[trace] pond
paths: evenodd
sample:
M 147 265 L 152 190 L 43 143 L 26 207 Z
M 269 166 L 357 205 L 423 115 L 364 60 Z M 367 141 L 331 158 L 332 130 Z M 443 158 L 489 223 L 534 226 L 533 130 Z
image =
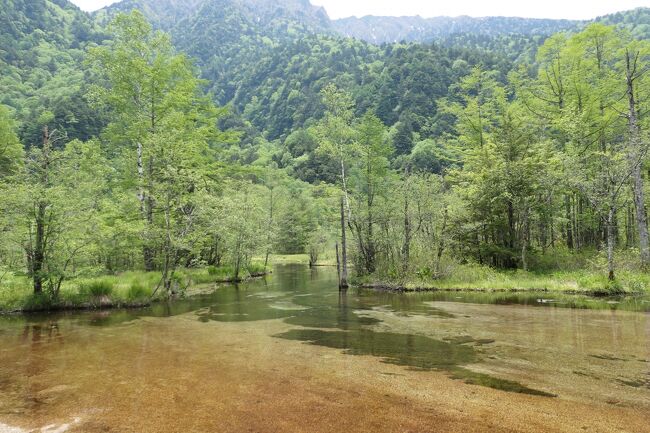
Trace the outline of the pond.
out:
M 311 268 L 300 265 L 277 265 L 273 276 L 243 284 L 203 287 L 199 296 L 138 310 L 0 317 L 0 432 L 95 432 L 390 431 L 650 431 L 650 298 L 607 299 L 541 294 L 476 293 L 441 292 L 402 294 L 357 290 L 338 294 L 335 269 Z

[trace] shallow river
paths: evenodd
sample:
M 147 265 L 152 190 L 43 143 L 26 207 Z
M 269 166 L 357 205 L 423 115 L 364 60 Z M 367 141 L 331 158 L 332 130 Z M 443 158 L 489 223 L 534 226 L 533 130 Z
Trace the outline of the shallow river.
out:
M 352 290 L 340 296 L 336 288 L 336 275 L 331 268 L 310 269 L 296 265 L 278 266 L 271 277 L 238 286 L 205 287 L 190 299 L 140 310 L 65 314 L 53 316 L 0 316 L 0 433 L 47 432 L 418 432 L 525 431 L 650 432 L 650 298 L 599 300 L 571 296 L 443 293 L 395 294 Z

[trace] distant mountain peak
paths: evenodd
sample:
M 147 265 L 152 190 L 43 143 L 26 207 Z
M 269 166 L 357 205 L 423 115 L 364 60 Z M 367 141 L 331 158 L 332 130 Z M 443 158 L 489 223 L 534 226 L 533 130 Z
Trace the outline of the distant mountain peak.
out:
M 295 20 L 304 24 L 312 26 L 319 30 L 330 27 L 330 20 L 324 8 L 312 5 L 309 0 L 122 0 L 98 11 L 94 14 L 101 18 L 110 17 L 116 13 L 129 11 L 135 9 L 141 10 L 153 24 L 164 29 L 170 29 L 184 19 L 211 9 L 220 8 L 239 11 L 248 17 L 262 23 L 281 17 Z
M 470 17 L 466 15 L 453 17 L 442 16 L 429 18 L 418 16 L 389 17 L 385 16 L 367 16 L 360 18 L 352 17 L 334 20 L 332 25 L 340 34 L 378 44 L 404 41 L 409 42 L 426 42 L 459 34 L 469 34 L 493 36 L 505 34 L 532 35 L 547 35 L 560 31 L 575 28 L 581 21 L 553 19 L 534 19 L 511 17 Z

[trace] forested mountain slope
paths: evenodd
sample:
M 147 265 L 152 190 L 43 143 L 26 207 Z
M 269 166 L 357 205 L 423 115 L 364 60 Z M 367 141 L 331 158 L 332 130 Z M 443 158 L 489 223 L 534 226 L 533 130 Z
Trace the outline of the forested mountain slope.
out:
M 128 12 L 134 9 L 141 10 L 152 24 L 159 28 L 166 29 L 172 28 L 176 23 L 191 14 L 196 12 L 206 0 L 159 0 L 155 1 L 145 0 L 122 0 L 94 13 L 95 19 L 104 25 L 106 23 L 117 14 L 123 12 Z
M 338 36 L 324 10 L 313 6 L 306 0 L 263 1 L 259 0 L 203 0 L 192 9 L 175 15 L 177 23 L 169 28 L 176 46 L 194 58 L 218 103 L 230 104 L 269 139 L 284 138 L 293 130 L 303 127 L 321 116 L 323 111 L 319 93 L 326 83 L 333 82 L 351 90 L 360 113 L 373 106 L 381 119 L 392 126 L 398 121 L 404 107 L 415 116 L 415 128 L 418 132 L 428 117 L 436 117 L 435 100 L 447 94 L 447 88 L 472 65 L 479 62 L 506 72 L 513 57 L 503 53 L 493 54 L 478 46 L 465 49 L 462 42 L 446 44 L 451 48 L 442 48 L 437 45 L 399 45 L 380 47 L 355 39 Z M 136 3 L 122 2 L 98 13 L 97 18 L 134 7 L 141 9 L 152 22 L 162 22 L 151 1 L 140 0 Z M 181 10 L 172 4 L 167 10 L 176 11 Z
M 83 51 L 88 43 L 99 43 L 103 38 L 103 28 L 110 18 L 121 12 L 139 8 L 156 27 L 169 31 L 177 48 L 193 58 L 212 95 L 220 105 L 231 104 L 240 124 L 250 122 L 249 134 L 261 134 L 270 140 L 287 137 L 292 131 L 307 126 L 323 114 L 319 93 L 326 83 L 333 82 L 352 93 L 359 113 L 372 107 L 388 126 L 406 125 L 423 139 L 449 131 L 443 119 L 437 117 L 437 100 L 447 95 L 447 89 L 476 64 L 500 71 L 502 81 L 514 63 L 533 62 L 538 48 L 550 34 L 559 30 L 580 28 L 585 23 L 566 20 L 540 20 L 502 17 L 474 18 L 367 17 L 331 21 L 323 8 L 313 6 L 306 0 L 124 0 L 89 16 L 66 0 L 8 0 L 0 15 L 2 24 L 0 57 L 2 73 L 0 102 L 15 108 L 20 126 L 20 134 L 27 143 L 38 142 L 38 119 L 46 106 L 52 111 L 57 124 L 72 137 L 86 138 L 97 133 L 102 124 L 102 114 L 94 111 L 83 97 Z M 640 38 L 647 33 L 650 20 L 647 8 L 599 18 L 604 22 L 627 26 Z M 436 40 L 432 43 L 387 44 L 381 47 L 365 41 L 383 42 L 403 39 L 407 41 Z M 340 33 L 357 38 L 341 37 Z
M 141 10 L 152 24 L 167 29 L 174 27 L 184 19 L 196 15 L 209 15 L 215 12 L 221 12 L 220 16 L 232 19 L 234 14 L 258 26 L 270 26 L 272 31 L 283 22 L 294 21 L 299 23 L 316 31 L 321 31 L 330 28 L 330 21 L 325 10 L 321 7 L 317 7 L 310 4 L 309 0 L 285 0 L 279 1 L 265 0 L 122 0 L 94 13 L 95 17 L 103 20 L 121 12 L 127 12 L 134 9 Z
M 620 12 L 597 18 L 594 21 L 609 25 L 613 25 L 630 31 L 635 38 L 644 39 L 650 38 L 650 8 L 638 8 L 633 10 Z
M 210 81 L 210 87 L 220 103 L 225 104 L 234 98 L 242 76 L 259 62 L 269 57 L 269 53 L 276 48 L 313 34 L 327 32 L 329 20 L 323 9 L 312 7 L 307 0 L 288 0 L 283 2 L 265 1 L 254 2 L 235 0 L 205 0 L 196 13 L 188 15 L 177 23 L 171 31 L 176 46 L 198 60 L 204 77 Z
M 510 62 L 505 58 L 478 51 L 445 48 L 437 45 L 421 45 L 417 44 L 393 45 L 380 49 L 372 45 L 351 39 L 344 40 L 322 36 L 310 36 L 298 41 L 280 46 L 270 51 L 270 55 L 254 66 L 240 78 L 239 87 L 233 102 L 234 106 L 272 139 L 285 136 L 294 129 L 302 127 L 321 117 L 323 110 L 320 94 L 321 90 L 329 81 L 349 90 L 355 100 L 358 114 L 372 108 L 387 125 L 393 125 L 408 116 L 415 123 L 417 132 L 426 125 L 427 120 L 436 117 L 436 101 L 447 94 L 449 86 L 476 64 L 480 63 L 506 71 Z
M 84 77 L 81 66 L 86 44 L 103 40 L 102 33 L 88 15 L 66 0 L 5 0 L 0 11 L 0 103 L 14 108 L 21 123 L 21 135 L 25 144 L 29 146 L 38 142 L 40 134 L 38 120 L 43 114 L 52 115 L 71 138 L 87 138 L 98 133 L 99 125 L 95 114 L 91 112 L 83 97 Z
M 509 17 L 491 17 L 475 18 L 466 16 L 425 18 L 418 16 L 396 17 L 367 16 L 359 18 L 352 17 L 334 20 L 333 25 L 336 30 L 343 35 L 360 39 L 377 44 L 406 41 L 407 42 L 430 42 L 436 40 L 444 39 L 457 34 L 490 36 L 511 35 L 548 35 L 564 30 L 573 29 L 581 23 L 579 21 L 544 19 L 533 19 Z
M 350 17 L 331 21 L 332 25 L 340 34 L 377 44 L 399 42 L 424 42 L 458 40 L 458 36 L 484 39 L 495 38 L 499 39 L 505 36 L 517 36 L 521 37 L 546 36 L 562 31 L 577 31 L 592 21 L 553 19 L 536 19 L 512 17 L 470 17 L 466 16 L 425 18 L 418 16 L 390 17 L 384 16 L 365 16 L 363 17 Z M 633 10 L 615 13 L 591 20 L 609 25 L 619 25 L 632 30 L 636 37 L 648 37 L 650 33 L 650 8 L 638 8 Z

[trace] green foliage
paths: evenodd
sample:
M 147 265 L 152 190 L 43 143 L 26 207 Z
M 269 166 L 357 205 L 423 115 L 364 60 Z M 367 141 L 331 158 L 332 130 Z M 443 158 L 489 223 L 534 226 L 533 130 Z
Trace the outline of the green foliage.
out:
M 79 294 L 83 296 L 99 297 L 103 297 L 110 296 L 113 292 L 113 283 L 107 280 L 99 279 L 101 280 L 90 281 L 92 282 L 81 284 L 79 287 Z M 131 287 L 129 290 L 129 295 L 131 292 Z
M 126 295 L 128 300 L 138 300 L 143 299 L 150 298 L 152 294 L 152 290 L 145 288 L 142 284 L 136 283 L 130 286 Z
M 23 161 L 23 148 L 16 134 L 16 130 L 14 122 L 7 107 L 0 105 L 0 179 L 12 175 L 19 169 Z
M 4 195 L 0 203 L 12 222 L 4 234 L 10 248 L 6 252 L 8 259 L 26 253 L 28 259 L 26 269 L 29 275 L 34 278 L 34 285 L 46 284 L 51 296 L 56 297 L 63 280 L 73 275 L 72 262 L 81 267 L 89 262 L 92 246 L 98 237 L 94 230 L 98 222 L 102 207 L 98 199 L 104 192 L 104 173 L 106 162 L 97 142 L 72 141 L 62 149 L 53 148 L 58 139 L 56 135 L 47 135 L 43 148 L 32 148 L 25 160 L 23 168 L 12 178 L 8 194 Z
M 615 13 L 598 18 L 596 21 L 603 24 L 612 26 L 629 31 L 636 39 L 646 39 L 650 38 L 650 8 L 645 7 L 642 7 L 627 11 Z
M 416 143 L 411 153 L 404 163 L 408 165 L 412 170 L 424 172 L 428 172 L 438 174 L 442 174 L 450 168 L 457 164 L 461 158 L 456 148 L 438 140 L 432 139 L 426 139 Z
M 215 266 L 209 266 L 207 269 L 209 275 L 213 276 L 218 274 L 219 271 L 217 267 Z
M 256 262 L 252 262 L 247 268 L 249 275 L 255 275 L 267 272 L 268 270 L 264 265 L 263 263 Z
M 210 142 L 221 138 L 216 126 L 218 119 L 224 112 L 215 108 L 201 93 L 200 84 L 186 56 L 176 53 L 167 34 L 155 32 L 141 13 L 135 11 L 128 15 L 118 15 L 108 27 L 114 36 L 113 43 L 89 50 L 89 61 L 106 80 L 105 86 L 94 86 L 92 96 L 98 103 L 107 105 L 113 112 L 115 119 L 108 127 L 109 137 L 125 158 L 134 160 L 137 170 L 122 174 L 134 180 L 134 194 L 138 195 L 143 228 L 143 261 L 146 269 L 154 269 L 153 250 L 162 250 L 160 258 L 166 292 L 173 292 L 174 273 L 184 256 L 194 251 L 203 232 L 198 222 L 207 215 L 207 210 L 201 206 L 210 191 L 205 166 L 209 164 Z
M 80 67 L 84 54 L 85 47 L 103 39 L 101 30 L 95 26 L 89 16 L 67 1 L 37 0 L 10 0 L 3 3 L 0 15 L 0 103 L 11 107 L 15 110 L 21 140 L 27 148 L 40 145 L 42 126 L 35 121 L 43 111 L 49 110 L 55 115 L 50 125 L 65 132 L 69 138 L 86 140 L 98 134 L 103 124 L 102 114 L 91 109 L 83 97 L 86 77 Z
M 311 208 L 310 197 L 307 196 L 308 191 L 301 190 L 299 187 L 293 186 L 286 191 L 286 203 L 283 207 L 278 218 L 278 231 L 275 237 L 275 246 L 274 251 L 281 254 L 301 254 L 306 252 L 309 239 L 311 233 L 314 229 L 313 224 L 314 216 L 313 218 L 314 209 Z

